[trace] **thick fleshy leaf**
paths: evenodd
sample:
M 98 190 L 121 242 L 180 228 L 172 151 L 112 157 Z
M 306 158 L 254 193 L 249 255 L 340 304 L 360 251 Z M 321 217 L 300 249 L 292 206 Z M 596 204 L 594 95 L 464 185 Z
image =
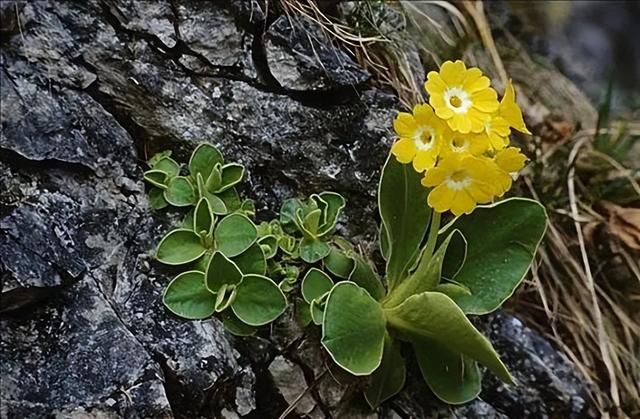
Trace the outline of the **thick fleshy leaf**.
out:
M 453 230 L 442 242 L 437 250 L 433 255 L 427 255 L 424 250 L 421 256 L 420 261 L 414 272 L 394 289 L 384 303 L 385 307 L 393 307 L 403 302 L 410 296 L 427 291 L 433 291 L 439 284 L 441 277 L 441 272 L 443 261 L 452 238 L 460 234 L 458 230 Z
M 187 206 L 195 204 L 196 196 L 195 191 L 193 186 L 186 177 L 178 176 L 170 180 L 167 188 L 164 192 L 165 199 L 172 205 L 180 207 L 181 206 Z
M 337 223 L 338 217 L 346 204 L 345 199 L 339 194 L 332 192 L 321 192 L 318 196 L 326 205 L 322 215 L 324 215 L 318 234 L 321 237 L 331 232 Z
M 386 318 L 390 326 L 404 339 L 419 345 L 419 339 L 426 337 L 432 339 L 453 351 L 462 353 L 484 365 L 502 380 L 510 384 L 513 382 L 511 376 L 488 340 L 471 324 L 462 311 L 448 296 L 438 292 L 425 292 L 410 297 L 401 304 L 393 308 L 385 310 Z
M 347 279 L 353 270 L 354 266 L 354 261 L 350 258 L 342 251 L 332 246 L 329 255 L 324 258 L 323 261 L 325 267 L 328 271 L 337 276 L 344 279 Z
M 270 235 L 263 236 L 258 239 L 258 242 L 264 253 L 266 259 L 270 259 L 276 256 L 278 248 L 278 241 L 275 236 L 268 234 Z
M 216 294 L 215 311 L 218 312 L 222 312 L 226 310 L 234 301 L 237 294 L 237 288 L 235 284 L 223 284 L 218 290 Z
M 291 198 L 284 201 L 281 208 L 280 213 L 280 221 L 281 225 L 285 232 L 292 234 L 298 231 L 298 226 L 296 216 L 298 209 L 304 209 L 305 207 L 301 200 L 296 198 Z
M 206 181 L 216 163 L 223 163 L 223 158 L 220 152 L 213 146 L 207 143 L 203 143 L 198 145 L 192 154 L 189 163 L 189 172 L 195 177 L 199 172 Z
M 324 316 L 324 301 L 319 301 L 317 298 L 310 303 L 309 307 L 311 318 L 314 324 L 319 326 L 322 325 Z
M 236 316 L 245 323 L 251 326 L 258 326 L 266 324 L 274 320 L 283 313 L 287 305 L 287 301 L 285 296 L 277 285 L 269 278 L 259 275 L 245 275 L 237 289 L 237 295 L 231 307 Z
M 222 165 L 219 163 L 212 168 L 211 172 L 206 180 L 205 184 L 206 190 L 213 193 L 218 192 L 222 184 Z
M 223 254 L 217 251 L 212 256 L 207 267 L 206 274 L 205 283 L 208 290 L 213 293 L 217 293 L 220 288 L 225 285 L 234 285 L 240 283 L 243 275 L 235 263 L 230 260 Z
M 435 395 L 446 403 L 453 404 L 461 404 L 475 399 L 481 391 L 481 376 L 477 362 L 457 352 L 452 351 L 445 346 L 432 339 L 424 337 L 415 341 L 413 346 L 420 369 L 426 382 Z
M 457 275 L 463 266 L 466 259 L 467 249 L 467 241 L 463 234 L 458 230 L 458 234 L 454 235 L 451 239 L 445 256 L 443 262 L 441 276 L 449 280 L 453 280 Z
M 295 298 L 294 307 L 294 315 L 297 323 L 300 327 L 304 328 L 308 326 L 312 321 L 310 310 L 310 306 L 307 302 L 300 298 Z
M 200 237 L 190 229 L 177 229 L 168 233 L 161 241 L 158 246 L 156 253 L 156 258 L 161 262 L 170 265 L 178 265 L 188 263 L 197 259 L 205 253 L 206 249 L 202 243 Z
M 330 253 L 330 247 L 327 243 L 320 240 L 306 237 L 301 240 L 299 247 L 300 256 L 305 262 L 310 263 L 315 263 L 319 261 L 325 257 Z
M 304 233 L 311 237 L 317 237 L 318 228 L 322 215 L 322 211 L 318 208 L 307 213 L 303 219 L 300 224 L 302 228 Z M 300 215 L 300 209 L 297 214 Z
M 468 288 L 455 283 L 441 283 L 433 290 L 439 292 L 440 292 L 448 296 L 454 300 L 462 297 L 472 295 Z
M 243 176 L 245 171 L 244 166 L 236 163 L 230 163 L 222 166 L 222 172 L 221 185 L 218 192 L 221 192 L 230 188 L 242 181 Z
M 385 296 L 385 290 L 381 282 L 379 277 L 373 268 L 372 265 L 361 256 L 355 252 L 352 251 L 347 254 L 354 262 L 354 266 L 352 272 L 350 273 L 349 280 L 355 283 L 366 290 L 373 298 L 379 301 Z
M 232 310 L 225 310 L 222 314 L 223 325 L 228 332 L 236 336 L 250 336 L 256 333 L 256 327 L 250 326 L 243 322 L 234 314 Z
M 155 154 L 149 159 L 147 163 L 149 167 L 154 168 L 154 167 L 157 163 L 159 161 L 165 157 L 170 157 L 172 153 L 171 150 L 164 150 L 166 151 L 159 152 Z
M 381 254 L 384 260 L 388 262 L 389 254 L 389 239 L 387 229 L 382 222 L 379 227 L 379 233 L 378 231 L 379 241 L 379 246 Z
M 310 304 L 315 299 L 320 297 L 331 290 L 333 286 L 333 282 L 329 276 L 320 270 L 312 267 L 305 275 L 302 282 L 301 289 L 302 294 L 305 301 Z
M 427 231 L 431 214 L 431 210 L 427 203 L 428 190 L 421 185 L 421 179 L 422 175 L 416 172 L 411 165 L 404 165 L 398 162 L 394 156 L 390 155 L 383 169 L 379 186 L 378 197 L 380 215 L 388 235 L 388 242 L 387 279 L 390 289 L 394 288 L 399 281 L 406 277 L 409 269 L 414 263 L 419 253 L 419 249 Z
M 165 172 L 157 170 L 149 170 L 144 173 L 144 180 L 148 182 L 154 186 L 164 190 L 167 188 L 168 178 L 167 180 L 167 175 Z
M 369 375 L 379 366 L 382 359 L 386 326 L 385 317 L 381 307 L 369 294 L 365 289 L 359 287 L 354 283 L 345 281 L 335 285 L 328 296 L 324 313 L 322 332 L 322 344 L 337 364 L 354 375 Z
M 234 212 L 240 210 L 242 202 L 236 189 L 234 188 L 229 188 L 215 195 L 222 200 L 225 206 L 228 213 Z
M 170 179 L 179 175 L 180 168 L 179 164 L 169 157 L 164 157 L 157 161 L 157 162 L 153 167 L 153 169 L 165 172 Z
M 199 233 L 203 231 L 207 233 L 207 234 L 212 232 L 214 221 L 214 216 L 210 209 L 207 199 L 201 198 L 198 202 L 195 208 L 193 216 L 193 228 L 194 232 Z
M 204 319 L 209 317 L 214 313 L 216 296 L 207 290 L 204 283 L 204 273 L 197 271 L 189 271 L 180 274 L 170 282 L 165 291 L 163 297 L 163 302 L 168 309 L 178 316 L 189 319 Z
M 168 202 L 164 199 L 163 190 L 153 186 L 149 192 L 149 203 L 152 208 L 157 210 L 162 209 L 168 206 Z
M 234 257 L 246 251 L 257 239 L 257 231 L 255 225 L 246 216 L 236 213 L 227 216 L 219 221 L 214 233 L 217 249 L 228 257 Z
M 371 375 L 369 384 L 364 393 L 366 399 L 370 406 L 374 409 L 378 407 L 385 401 L 392 397 L 400 391 L 404 385 L 406 376 L 406 369 L 405 362 L 401 354 L 399 342 L 394 340 L 387 332 L 385 337 L 383 357 L 380 365 Z
M 245 251 L 239 255 L 231 259 L 238 267 L 244 275 L 251 274 L 265 275 L 267 267 L 266 259 L 261 247 L 258 243 L 254 243 Z
M 520 198 L 511 198 L 490 206 L 476 208 L 472 214 L 458 218 L 452 227 L 461 231 L 467 241 L 467 256 L 463 266 L 454 279 L 471 290 L 471 295 L 461 296 L 454 300 L 468 314 L 485 314 L 495 310 L 510 297 L 524 278 L 532 262 L 546 228 L 546 213 L 544 207 L 536 201 Z

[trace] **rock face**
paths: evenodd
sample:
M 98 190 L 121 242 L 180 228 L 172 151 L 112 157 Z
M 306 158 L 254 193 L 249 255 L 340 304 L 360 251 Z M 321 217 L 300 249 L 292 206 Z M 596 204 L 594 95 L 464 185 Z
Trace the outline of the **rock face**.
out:
M 1 2 L 2 130 L 0 137 L 0 334 L 0 418 L 41 417 L 277 417 L 309 385 L 296 414 L 312 417 L 429 417 L 439 414 L 461 417 L 586 417 L 584 384 L 550 345 L 507 314 L 498 314 L 483 325 L 522 385 L 514 390 L 488 379 L 481 400 L 453 409 L 436 402 L 413 370 L 406 390 L 375 414 L 366 409 L 356 383 L 332 370 L 312 331 L 299 331 L 288 316 L 256 337 L 233 339 L 217 320 L 190 322 L 174 318 L 161 307 L 161 292 L 175 272 L 153 261 L 153 248 L 165 230 L 178 221 L 178 212 L 151 212 L 142 180 L 145 160 L 157 151 L 169 148 L 183 161 L 197 141 L 208 140 L 248 168 L 245 194 L 257 200 L 259 217 L 270 217 L 284 198 L 332 189 L 349 198 L 342 233 L 365 244 L 375 236 L 375 194 L 378 172 L 393 137 L 389 129 L 396 105 L 392 96 L 363 86 L 369 75 L 319 35 L 308 42 L 291 32 L 293 23 L 267 13 L 261 1 L 202 2 L 176 1 L 91 0 L 84 2 Z

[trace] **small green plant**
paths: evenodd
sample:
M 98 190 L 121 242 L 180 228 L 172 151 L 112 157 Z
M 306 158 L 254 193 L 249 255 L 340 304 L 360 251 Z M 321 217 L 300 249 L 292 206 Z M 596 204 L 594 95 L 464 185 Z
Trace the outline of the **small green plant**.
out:
M 513 384 L 511 375 L 486 337 L 469 320 L 466 315 L 483 315 L 498 309 L 513 293 L 527 273 L 546 228 L 546 212 L 540 204 L 530 199 L 512 198 L 490 203 L 511 188 L 512 174 L 522 168 L 526 159 L 516 147 L 508 147 L 510 127 L 527 132 L 510 83 L 500 105 L 487 77 L 459 62 L 443 64 L 441 74 L 431 72 L 426 87 L 435 103 L 416 105 L 412 114 L 400 113 L 393 125 L 399 136 L 382 170 L 378 193 L 380 253 L 386 264 L 380 276 L 374 264 L 350 242 L 334 233 L 346 200 L 332 191 L 312 195 L 307 199 L 294 198 L 284 201 L 278 218 L 255 225 L 252 201 L 241 201 L 234 187 L 244 176 L 243 166 L 225 162 L 213 145 L 199 144 L 188 163 L 188 176 L 180 176 L 181 167 L 165 152 L 153 157 L 144 178 L 151 184 L 150 197 L 153 207 L 192 206 L 180 228 L 170 231 L 157 246 L 157 259 L 164 264 L 185 266 L 185 271 L 169 282 L 162 301 L 171 312 L 188 319 L 203 319 L 218 313 L 229 332 L 245 336 L 280 316 L 292 300 L 300 323 L 322 327 L 321 343 L 336 364 L 354 376 L 367 376 L 366 399 L 374 409 L 402 389 L 406 372 L 402 346 L 411 347 L 427 385 L 443 401 L 454 404 L 470 401 L 481 392 L 481 364 L 506 383 Z M 441 214 L 449 210 L 456 217 L 441 227 Z M 463 81 L 463 86 L 447 86 Z

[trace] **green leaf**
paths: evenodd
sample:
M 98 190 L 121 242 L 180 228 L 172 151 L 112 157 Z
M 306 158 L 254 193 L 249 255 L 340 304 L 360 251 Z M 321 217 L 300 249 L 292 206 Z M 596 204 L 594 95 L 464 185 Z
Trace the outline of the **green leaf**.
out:
M 165 157 L 170 157 L 172 153 L 171 150 L 164 150 L 166 151 L 159 152 L 155 154 L 149 159 L 147 163 L 152 170 L 156 164 L 159 161 Z
M 278 245 L 281 250 L 287 254 L 293 257 L 297 257 L 298 247 L 298 242 L 294 237 L 290 236 L 281 236 L 278 241 Z
M 379 301 L 385 296 L 385 290 L 381 282 L 379 277 L 373 268 L 372 265 L 361 256 L 355 252 L 352 251 L 347 254 L 354 262 L 354 267 L 348 279 L 366 290 L 373 298 Z
M 214 220 L 214 216 L 211 211 L 207 199 L 201 198 L 198 202 L 195 208 L 193 218 L 193 228 L 194 232 L 199 233 L 203 231 L 207 233 L 211 233 L 213 228 Z
M 164 199 L 163 190 L 153 186 L 149 192 L 149 203 L 152 209 L 158 210 L 166 207 L 170 204 Z
M 165 199 L 171 204 L 179 207 L 192 205 L 195 203 L 196 197 L 195 191 L 192 185 L 186 177 L 178 176 L 170 180 L 167 188 L 164 192 Z
M 294 313 L 296 321 L 299 326 L 303 328 L 307 327 L 312 321 L 310 310 L 310 305 L 302 299 L 296 297 L 294 304 Z
M 233 312 L 232 310 L 225 310 L 222 314 L 223 325 L 228 332 L 236 336 L 249 336 L 254 335 L 257 329 L 255 327 L 248 325 L 240 320 Z
M 167 176 L 165 172 L 157 170 L 151 170 L 144 172 L 144 180 L 145 180 L 154 186 L 164 190 L 167 188 Z
M 216 312 L 223 312 L 232 304 L 236 297 L 237 292 L 237 288 L 235 284 L 223 284 L 218 290 L 216 294 L 215 309 Z
M 323 192 L 318 195 L 318 198 L 326 204 L 326 206 L 323 212 L 323 219 L 318 234 L 319 237 L 325 236 L 333 230 L 337 222 L 339 215 L 346 205 L 345 200 L 341 195 L 333 192 Z
M 212 193 L 218 192 L 222 184 L 222 166 L 219 162 L 212 168 L 211 172 L 205 182 L 206 190 Z
M 324 312 L 324 307 L 325 301 L 321 301 L 317 299 L 311 301 L 309 308 L 311 318 L 314 324 L 320 326 L 323 324 Z
M 241 182 L 245 171 L 244 166 L 236 163 L 230 163 L 223 166 L 222 169 L 221 188 L 220 186 L 219 192 L 226 190 Z
M 509 298 L 524 278 L 532 262 L 546 228 L 546 213 L 544 207 L 535 201 L 521 198 L 511 198 L 490 206 L 476 208 L 472 214 L 458 218 L 453 224 L 453 228 L 459 229 L 468 242 L 466 259 L 463 266 L 455 277 L 456 281 L 471 289 L 471 295 L 457 297 L 454 301 L 468 314 L 485 314 L 493 311 Z
M 206 274 L 205 283 L 208 290 L 213 293 L 217 293 L 222 286 L 239 284 L 241 281 L 243 276 L 237 265 L 220 252 L 216 251 L 212 256 L 207 267 Z
M 371 297 L 368 292 L 354 283 L 345 281 L 335 285 L 328 296 L 324 313 L 322 332 L 322 344 L 337 364 L 354 375 L 369 375 L 379 366 L 382 359 L 386 325 L 384 313 L 378 302 Z
M 227 212 L 234 212 L 240 210 L 242 202 L 241 201 L 237 191 L 235 188 L 229 188 L 217 194 L 217 195 L 223 202 L 226 208 Z
M 214 233 L 217 249 L 228 257 L 233 257 L 242 253 L 250 247 L 257 239 L 257 231 L 255 225 L 245 216 L 241 214 L 235 213 L 227 216 L 220 221 L 217 226 Z
M 379 245 L 381 254 L 384 260 L 388 262 L 389 254 L 389 239 L 387 229 L 382 222 L 379 227 Z
M 434 291 L 440 292 L 448 296 L 454 300 L 461 297 L 472 295 L 469 289 L 463 286 L 453 283 L 441 283 L 434 290 Z
M 424 337 L 416 340 L 413 346 L 420 369 L 427 384 L 436 396 L 443 401 L 450 404 L 460 404 L 468 402 L 476 398 L 481 390 L 481 375 L 477 363 L 473 360 L 457 352 L 452 351 L 445 346 L 432 339 Z
M 305 275 L 302 282 L 301 289 L 302 294 L 305 301 L 310 304 L 315 299 L 320 297 L 331 290 L 333 286 L 333 282 L 329 276 L 317 268 L 311 268 Z
M 169 156 L 159 159 L 153 167 L 154 170 L 162 171 L 166 173 L 168 178 L 172 178 L 179 175 L 180 168 L 179 164 L 169 157 Z
M 386 317 L 390 326 L 398 332 L 399 336 L 416 344 L 422 337 L 430 338 L 454 351 L 459 352 L 472 358 L 484 365 L 497 376 L 509 384 L 513 383 L 511 376 L 490 343 L 469 321 L 461 309 L 447 296 L 438 292 L 426 292 L 409 297 L 401 304 L 393 308 L 385 310 Z
M 203 245 L 199 236 L 191 230 L 185 229 L 177 229 L 168 233 L 161 241 L 158 246 L 156 253 L 156 258 L 162 263 L 170 265 L 178 265 L 188 263 L 197 259 L 205 253 L 206 249 Z
M 327 256 L 330 252 L 330 246 L 326 243 L 317 239 L 305 237 L 301 241 L 299 247 L 300 256 L 305 262 L 310 263 L 315 263 Z
M 243 214 L 248 216 L 251 217 L 255 216 L 256 210 L 254 201 L 250 199 L 245 199 L 241 202 L 240 206 L 240 210 Z
M 254 243 L 245 251 L 239 255 L 231 259 L 238 267 L 244 275 L 251 274 L 265 275 L 267 267 L 266 259 L 261 247 L 258 243 Z
M 393 307 L 403 302 L 410 296 L 427 291 L 433 291 L 438 285 L 440 281 L 442 265 L 449 245 L 453 237 L 460 234 L 458 230 L 454 230 L 443 240 L 438 249 L 433 255 L 428 255 L 426 251 L 423 251 L 418 265 L 413 273 L 390 292 L 388 297 L 383 304 L 386 307 Z
M 400 391 L 404 385 L 406 374 L 406 368 L 404 360 L 401 354 L 399 342 L 392 339 L 388 333 L 385 333 L 384 348 L 382 361 L 380 365 L 371 375 L 369 385 L 364 392 L 364 396 L 368 403 L 373 409 L 377 409 L 382 403 L 392 397 Z
M 398 162 L 394 156 L 390 154 L 382 171 L 378 194 L 380 216 L 388 234 L 389 253 L 387 263 L 387 277 L 390 289 L 394 288 L 398 282 L 407 276 L 407 272 L 418 256 L 419 249 L 429 225 L 431 210 L 427 203 L 428 190 L 420 184 L 422 175 L 416 172 L 411 165 L 404 165 Z
M 204 319 L 209 317 L 214 313 L 215 295 L 211 293 L 205 288 L 204 281 L 204 273 L 197 271 L 189 271 L 180 274 L 171 281 L 165 290 L 163 297 L 163 302 L 168 309 L 178 316 L 189 319 Z
M 258 239 L 258 242 L 262 249 L 264 253 L 266 259 L 270 259 L 276 256 L 278 248 L 278 241 L 276 237 L 272 235 L 265 235 Z
M 245 275 L 238 287 L 236 298 L 231 307 L 236 316 L 245 323 L 252 326 L 260 326 L 268 323 L 274 320 L 278 317 L 285 311 L 287 304 L 286 298 L 278 286 L 270 279 L 266 277 L 258 275 Z
M 188 165 L 190 173 L 195 177 L 199 173 L 202 175 L 203 179 L 207 179 L 216 163 L 223 163 L 223 158 L 220 152 L 212 145 L 205 143 L 201 143 L 196 148 L 192 154 Z
M 323 260 L 324 265 L 327 270 L 333 274 L 343 279 L 347 279 L 353 270 L 354 266 L 354 261 L 346 255 L 340 250 L 334 247 L 331 247 L 330 252 Z
M 298 231 L 297 217 L 296 216 L 298 209 L 304 209 L 305 206 L 300 199 L 295 198 L 291 198 L 284 201 L 281 208 L 280 213 L 280 221 L 281 225 L 285 232 L 292 234 Z
M 316 209 L 309 212 L 304 218 L 304 219 L 300 225 L 302 226 L 304 233 L 314 238 L 317 237 L 317 233 L 321 216 L 322 216 L 322 212 L 320 209 Z M 299 210 L 298 215 L 299 215 L 301 210 Z
M 446 252 L 443 262 L 441 275 L 444 278 L 451 280 L 455 279 L 465 262 L 467 253 L 467 241 L 463 234 L 459 230 L 455 230 L 460 234 L 457 234 L 452 237 Z

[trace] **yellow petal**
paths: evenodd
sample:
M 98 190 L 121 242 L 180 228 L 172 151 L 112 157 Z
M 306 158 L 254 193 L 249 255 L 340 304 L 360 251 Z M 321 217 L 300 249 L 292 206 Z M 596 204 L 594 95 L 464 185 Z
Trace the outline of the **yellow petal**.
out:
M 519 172 L 524 166 L 527 159 L 526 156 L 521 153 L 519 148 L 515 147 L 508 147 L 498 152 L 495 157 L 495 162 L 499 168 L 508 173 Z
M 417 104 L 413 109 L 414 118 L 418 124 L 422 125 L 426 125 L 433 126 L 434 119 L 436 119 L 433 109 L 427 104 Z
M 412 137 L 416 131 L 417 125 L 414 118 L 411 114 L 404 112 L 400 112 L 395 119 L 393 124 L 395 132 L 401 137 Z
M 470 214 L 476 206 L 476 202 L 472 198 L 465 189 L 463 189 L 456 192 L 451 204 L 451 211 L 454 215 L 458 216 L 464 214 Z
M 448 175 L 448 172 L 440 167 L 436 167 L 431 169 L 426 172 L 424 177 L 421 181 L 422 185 L 428 187 L 433 187 L 438 185 L 442 183 Z
M 435 164 L 437 154 L 433 153 L 430 149 L 430 151 L 417 151 L 416 155 L 413 161 L 413 166 L 416 171 L 420 173 L 425 170 L 433 168 Z
M 448 86 L 460 86 L 464 78 L 466 71 L 466 66 L 462 61 L 458 60 L 454 62 L 448 61 L 444 62 L 441 67 L 439 72 L 442 79 Z
M 438 212 L 444 212 L 450 209 L 456 192 L 452 190 L 445 185 L 444 184 L 440 184 L 431 191 L 428 196 L 428 204 Z
M 470 132 L 472 127 L 471 120 L 467 115 L 463 114 L 454 114 L 452 118 L 448 119 L 447 122 L 452 130 L 465 134 Z
M 414 143 L 410 140 L 406 138 L 402 138 L 394 143 L 391 148 L 391 152 L 396 158 L 400 163 L 406 164 L 412 161 L 416 153 L 416 149 Z
M 468 72 L 465 80 L 463 85 L 463 89 L 468 92 L 472 93 L 478 91 L 484 90 L 490 86 L 490 81 L 488 77 L 482 75 L 481 71 L 476 68 L 471 68 Z M 471 74 L 473 70 L 477 70 L 478 71 Z
M 430 95 L 439 94 L 441 95 L 447 88 L 447 86 L 438 73 L 439 72 L 432 71 L 427 74 L 427 80 L 424 85 L 425 89 Z
M 515 100 L 515 92 L 510 79 L 505 91 L 505 94 L 500 104 L 499 113 L 512 127 L 519 131 L 528 134 L 532 133 L 528 130 L 524 121 L 522 113 Z
M 487 88 L 472 93 L 471 98 L 473 103 L 473 107 L 483 112 L 487 113 L 491 113 L 498 110 L 499 104 L 497 98 L 497 94 L 495 90 L 491 88 Z

